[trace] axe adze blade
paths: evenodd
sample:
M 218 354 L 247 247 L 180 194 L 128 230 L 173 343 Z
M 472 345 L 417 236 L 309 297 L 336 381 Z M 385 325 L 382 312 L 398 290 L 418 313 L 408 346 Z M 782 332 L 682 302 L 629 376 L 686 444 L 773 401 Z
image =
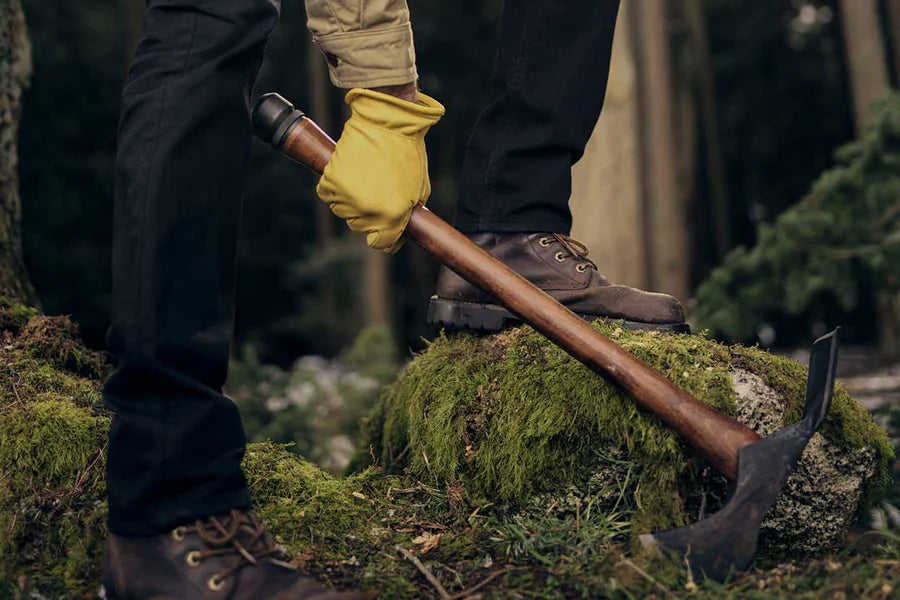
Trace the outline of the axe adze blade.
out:
M 755 555 L 760 527 L 765 516 L 774 504 L 812 436 L 824 419 L 830 407 L 835 379 L 839 328 L 814 342 L 810 358 L 805 409 L 802 420 L 740 450 L 738 471 L 733 494 L 722 510 L 696 523 L 681 528 L 640 536 L 644 548 L 660 548 L 672 554 L 684 557 L 694 577 L 723 581 L 731 574 L 745 570 Z

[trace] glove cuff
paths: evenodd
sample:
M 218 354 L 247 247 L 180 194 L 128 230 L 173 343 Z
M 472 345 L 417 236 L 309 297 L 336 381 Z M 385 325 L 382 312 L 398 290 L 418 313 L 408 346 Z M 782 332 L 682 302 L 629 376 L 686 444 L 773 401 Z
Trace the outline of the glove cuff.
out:
M 410 102 L 389 94 L 362 88 L 353 88 L 346 94 L 345 101 L 350 107 L 353 117 L 365 120 L 385 129 L 407 136 L 424 136 L 428 129 L 440 120 L 446 110 L 440 102 L 421 92 L 417 92 L 417 102 Z

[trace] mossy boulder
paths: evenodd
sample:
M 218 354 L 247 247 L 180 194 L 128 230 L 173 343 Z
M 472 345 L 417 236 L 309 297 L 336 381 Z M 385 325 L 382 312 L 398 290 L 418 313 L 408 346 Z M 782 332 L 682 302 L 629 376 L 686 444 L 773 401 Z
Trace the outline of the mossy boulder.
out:
M 628 513 L 631 529 L 638 533 L 683 525 L 720 508 L 727 493 L 726 480 L 711 470 L 676 434 L 634 404 L 620 389 L 587 369 L 528 327 L 489 337 L 461 336 L 440 338 L 415 360 L 389 390 L 369 423 L 371 453 L 385 466 L 402 466 L 419 476 L 461 485 L 473 497 L 517 507 L 585 504 L 600 489 L 604 494 L 592 510 Z M 773 556 L 784 557 L 835 550 L 860 511 L 886 484 L 894 452 L 885 431 L 838 384 L 830 414 L 820 433 L 815 435 L 777 505 L 763 525 L 763 549 Z M 696 397 L 766 435 L 799 419 L 805 397 L 806 368 L 794 361 L 753 348 L 729 347 L 699 336 L 631 332 L 614 325 L 597 325 L 604 333 Z
M 637 514 L 659 514 L 640 508 L 651 501 L 643 487 L 650 469 L 621 448 L 659 447 L 658 460 L 680 460 L 676 476 L 691 468 L 707 478 L 697 460 L 637 411 L 619 413 L 641 426 L 622 424 L 618 431 L 631 436 L 625 445 L 595 444 L 578 420 L 558 421 L 535 412 L 534 418 L 554 433 L 542 444 L 560 457 L 567 445 L 571 456 L 545 484 L 527 483 L 526 465 L 498 465 L 496 474 L 473 478 L 484 444 L 462 453 L 456 469 L 449 469 L 449 455 L 431 457 L 429 446 L 386 446 L 388 437 L 372 438 L 372 451 L 397 473 L 370 467 L 348 477 L 333 477 L 282 446 L 270 443 L 250 444 L 244 464 L 256 510 L 295 557 L 295 563 L 336 587 L 362 587 L 384 599 L 440 597 L 437 587 L 423 575 L 426 570 L 449 596 L 497 598 L 649 597 L 689 591 L 696 598 L 796 596 L 814 598 L 827 588 L 850 597 L 887 598 L 900 586 L 900 545 L 892 537 L 870 550 L 844 552 L 841 557 L 784 564 L 762 562 L 759 569 L 724 586 L 691 580 L 680 563 L 628 552 Z M 79 346 L 75 328 L 67 319 L 41 317 L 34 311 L 0 304 L 0 331 L 0 599 L 37 598 L 66 600 L 96 598 L 100 589 L 99 564 L 105 530 L 105 441 L 110 417 L 101 404 L 99 376 L 107 370 L 101 356 Z M 525 329 L 494 338 L 442 338 L 416 360 L 386 395 L 368 429 L 391 434 L 396 445 L 403 430 L 400 406 L 416 407 L 411 392 L 428 369 L 444 364 L 452 387 L 487 371 L 456 372 L 443 360 L 448 352 L 473 351 L 472 358 L 508 364 L 516 353 L 533 351 L 546 369 L 570 371 L 605 398 L 625 409 L 625 400 L 603 390 L 602 379 L 584 374 Z M 842 392 L 825 438 L 852 448 L 872 447 L 874 466 L 865 483 L 873 491 L 889 458 L 881 434 Z M 576 457 L 594 455 L 579 444 L 606 451 L 609 477 L 586 484 L 565 474 L 577 472 Z M 691 373 L 717 375 L 715 390 L 725 390 L 732 373 L 706 369 L 707 357 L 682 377 L 683 358 L 673 357 L 666 372 L 691 389 Z M 648 337 L 643 340 L 621 332 L 622 339 L 644 358 L 656 356 L 676 340 Z M 712 345 L 697 338 L 698 347 L 711 348 L 750 373 L 757 354 Z M 767 385 L 785 395 L 802 367 L 785 362 L 784 372 L 770 372 Z M 487 432 L 504 412 L 498 406 L 493 415 L 471 412 L 466 426 L 473 432 Z M 521 477 L 493 502 L 487 498 L 493 482 L 511 469 Z M 518 389 L 523 403 L 539 391 L 535 369 Z M 722 406 L 740 407 L 739 395 L 724 391 L 717 396 Z M 460 408 L 477 405 L 459 394 Z M 521 452 L 537 443 L 525 440 Z M 497 450 L 497 460 L 511 460 Z M 692 509 L 682 507 L 686 519 Z

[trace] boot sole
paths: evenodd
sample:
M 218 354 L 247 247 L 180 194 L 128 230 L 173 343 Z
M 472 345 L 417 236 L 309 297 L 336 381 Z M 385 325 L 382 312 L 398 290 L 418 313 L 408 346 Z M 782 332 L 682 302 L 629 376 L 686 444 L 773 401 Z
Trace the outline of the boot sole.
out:
M 501 306 L 492 304 L 447 300 L 432 295 L 428 308 L 427 317 L 428 323 L 450 330 L 459 331 L 466 330 L 493 333 L 522 324 L 521 319 Z M 658 324 L 632 321 L 597 315 L 575 313 L 587 322 L 598 320 L 609 323 L 615 323 L 632 330 L 646 330 L 680 334 L 691 334 L 690 326 L 686 323 L 664 323 Z

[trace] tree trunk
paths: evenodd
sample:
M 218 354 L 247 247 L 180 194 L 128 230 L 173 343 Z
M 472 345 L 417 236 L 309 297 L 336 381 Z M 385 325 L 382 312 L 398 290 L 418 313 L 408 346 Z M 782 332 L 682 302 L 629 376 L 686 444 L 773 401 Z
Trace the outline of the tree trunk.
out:
M 683 299 L 689 295 L 689 272 L 685 208 L 678 187 L 678 166 L 676 158 L 671 55 L 667 21 L 668 0 L 659 0 L 652 2 L 634 2 L 632 7 L 638 11 L 642 110 L 641 124 L 644 154 L 644 177 L 648 210 L 651 247 L 651 288 Z
M 704 148 L 706 176 L 713 223 L 716 254 L 719 260 L 723 259 L 732 246 L 725 174 L 720 143 L 720 137 L 716 104 L 715 81 L 711 52 L 706 27 L 703 0 L 684 0 L 684 11 L 694 58 L 696 62 L 695 70 Z
M 892 51 L 892 57 L 894 80 L 894 87 L 900 88 L 900 0 L 887 0 L 888 31 L 890 32 L 890 43 Z
M 890 91 L 887 51 L 881 26 L 878 0 L 841 0 L 841 13 L 848 69 L 850 77 L 856 129 L 860 132 L 869 117 L 872 102 L 886 96 Z M 880 345 L 885 354 L 892 356 L 900 355 L 900 295 L 891 291 L 879 292 L 875 307 L 877 317 Z
M 363 281 L 361 301 L 364 305 L 365 325 L 390 324 L 391 320 L 390 308 L 391 304 L 389 262 L 389 256 L 381 252 L 367 248 L 363 245 L 361 249 L 362 255 Z
M 332 116 L 332 106 L 330 100 L 331 89 L 324 57 L 310 37 L 307 49 L 307 60 L 310 101 L 310 109 L 317 123 L 325 132 L 334 135 L 335 129 Z M 316 206 L 316 232 L 318 240 L 323 247 L 330 246 L 334 241 L 334 217 L 325 202 L 318 202 Z
M 28 84 L 32 70 L 29 43 L 21 0 L 3 0 L 0 4 L 0 294 L 35 306 L 37 299 L 24 265 L 21 240 L 21 206 L 18 188 L 17 166 L 18 162 L 17 139 L 23 92 Z
M 310 100 L 310 109 L 320 127 L 331 135 L 335 133 L 330 98 L 331 89 L 324 57 L 310 38 L 307 47 L 307 62 Z M 319 305 L 321 322 L 330 328 L 335 326 L 335 280 L 332 269 L 327 268 L 319 275 L 318 282 L 320 291 L 319 296 L 325 299 Z M 320 249 L 327 253 L 333 247 L 335 239 L 334 230 L 334 218 L 327 204 L 323 202 L 315 202 L 316 236 Z
M 879 293 L 876 299 L 876 314 L 878 319 L 879 335 L 879 347 L 886 356 L 892 358 L 900 358 L 900 293 L 892 291 L 884 291 Z
M 124 34 L 124 66 L 126 74 L 131 63 L 138 43 L 142 35 L 143 29 L 142 23 L 145 4 L 139 0 L 120 0 L 120 5 Z
M 889 90 L 889 81 L 887 64 L 886 47 L 880 23 L 878 0 L 841 0 L 841 14 L 848 69 L 850 77 L 856 128 L 858 133 L 868 118 L 872 102 L 885 96 Z
M 689 292 L 695 257 L 699 257 L 703 251 L 703 242 L 693 233 L 697 214 L 705 207 L 699 203 L 701 169 L 698 161 L 700 144 L 699 109 L 695 81 L 696 66 L 693 54 L 694 50 L 688 32 L 680 1 L 673 4 L 677 10 L 670 18 L 669 52 L 671 69 L 672 95 L 670 103 L 673 120 L 672 125 L 674 154 L 673 159 L 676 176 L 676 206 L 682 215 L 682 224 L 684 228 L 685 246 L 684 264 L 687 289 Z
M 603 111 L 583 156 L 573 169 L 573 186 L 571 207 L 575 216 L 572 235 L 587 245 L 603 273 L 614 282 L 642 287 L 648 286 L 646 233 L 644 229 L 644 212 L 641 184 L 641 155 L 638 131 L 639 105 L 636 61 L 633 49 L 634 38 L 633 21 L 630 17 L 632 3 L 624 2 L 621 7 L 615 33 L 610 72 Z

